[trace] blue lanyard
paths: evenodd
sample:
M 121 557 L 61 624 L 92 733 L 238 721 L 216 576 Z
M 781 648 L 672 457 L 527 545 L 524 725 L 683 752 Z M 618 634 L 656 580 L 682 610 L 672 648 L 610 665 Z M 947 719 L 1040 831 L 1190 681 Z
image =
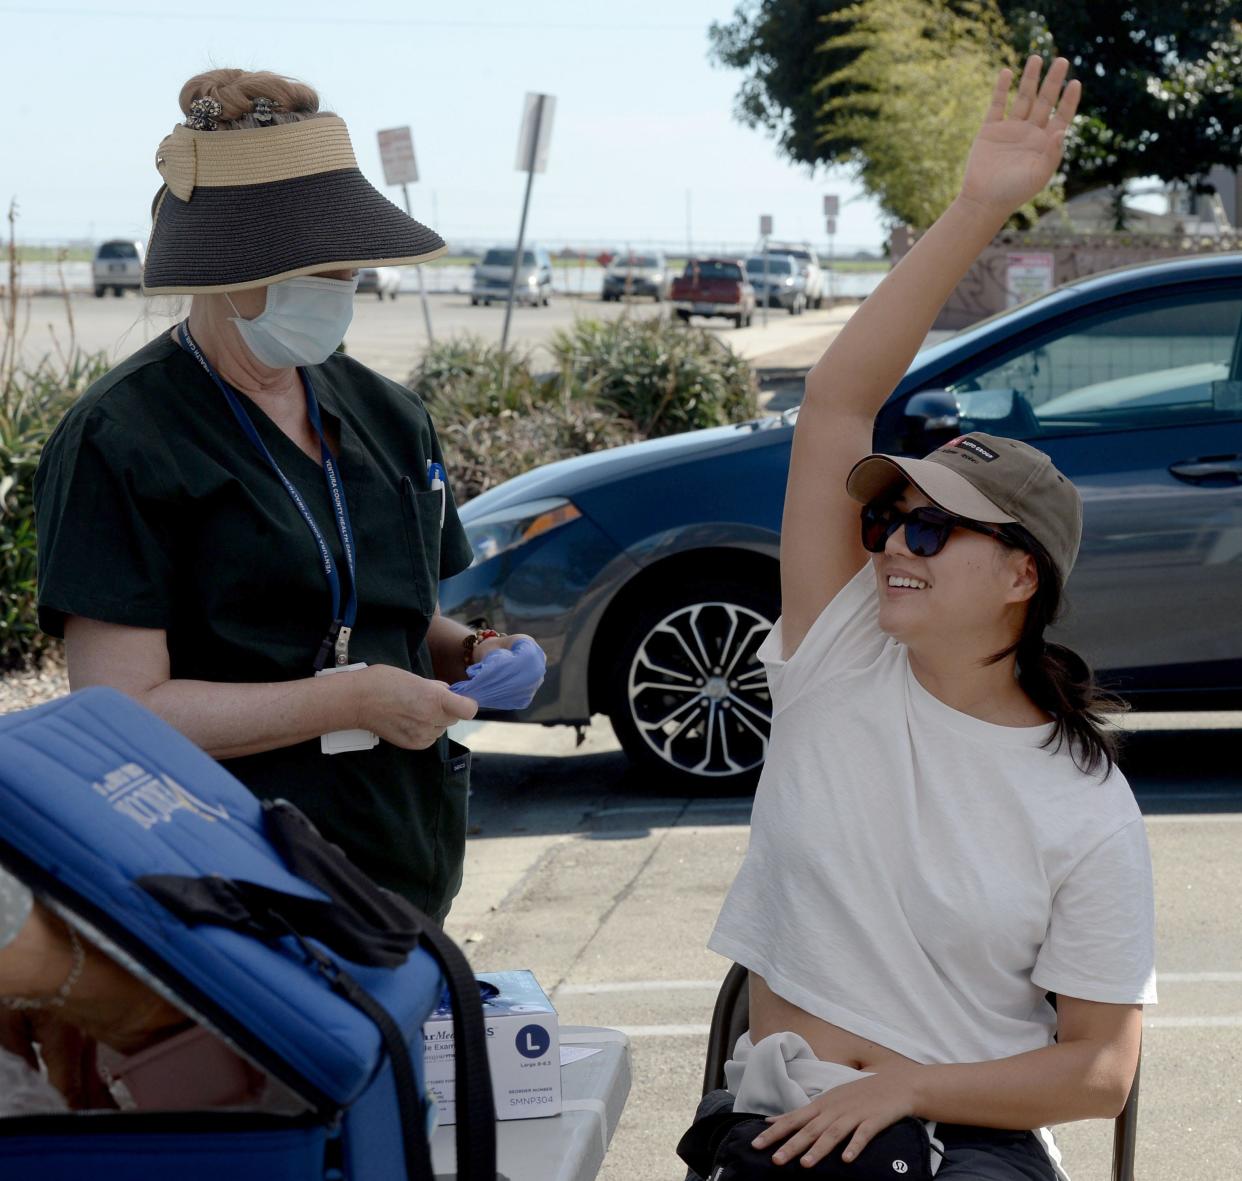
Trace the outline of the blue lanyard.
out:
M 349 578 L 349 592 L 342 613 L 340 579 L 330 549 L 302 495 L 284 473 L 257 431 L 249 415 L 233 390 L 220 378 L 189 333 L 187 323 L 180 324 L 180 342 L 189 351 L 215 382 L 249 440 L 264 457 L 280 480 L 314 537 L 331 594 L 332 623 L 314 662 L 314 670 L 321 670 L 332 658 L 337 666 L 348 665 L 348 647 L 357 612 L 355 554 L 351 527 L 342 485 L 335 461 L 325 439 L 318 406 L 309 377 L 304 369 L 298 369 L 304 388 L 309 421 L 319 440 L 322 465 L 333 508 Z

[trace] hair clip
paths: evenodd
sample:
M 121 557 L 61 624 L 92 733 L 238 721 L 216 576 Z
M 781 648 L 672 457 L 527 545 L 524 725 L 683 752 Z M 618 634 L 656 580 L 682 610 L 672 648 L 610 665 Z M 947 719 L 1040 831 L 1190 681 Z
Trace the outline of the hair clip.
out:
M 275 113 L 280 107 L 279 103 L 264 97 L 254 99 L 252 114 L 256 123 L 263 125 L 271 123 Z
M 208 97 L 201 97 L 193 100 L 190 104 L 190 112 L 188 117 L 185 121 L 185 126 L 193 130 L 208 131 L 216 130 L 218 126 L 217 119 L 223 112 L 222 104 L 218 100 Z

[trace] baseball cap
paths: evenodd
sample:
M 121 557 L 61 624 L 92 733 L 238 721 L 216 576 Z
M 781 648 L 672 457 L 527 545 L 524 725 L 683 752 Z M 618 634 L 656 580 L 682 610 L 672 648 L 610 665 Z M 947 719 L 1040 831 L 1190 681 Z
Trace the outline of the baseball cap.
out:
M 1063 581 L 1067 579 L 1078 553 L 1082 528 L 1082 503 L 1077 489 L 1052 463 L 1047 453 L 1017 440 L 974 432 L 952 439 L 921 460 L 882 454 L 868 455 L 854 466 L 847 479 L 847 493 L 862 504 L 872 501 L 897 484 L 911 483 L 946 512 L 983 523 L 1021 525 L 1047 550 Z

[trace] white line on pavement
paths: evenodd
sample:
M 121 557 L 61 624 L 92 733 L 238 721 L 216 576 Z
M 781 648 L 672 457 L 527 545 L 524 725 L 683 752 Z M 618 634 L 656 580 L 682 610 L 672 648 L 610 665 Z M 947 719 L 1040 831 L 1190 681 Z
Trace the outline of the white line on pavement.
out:
M 711 1030 L 708 1024 L 659 1024 L 630 1026 L 620 1025 L 612 1027 L 630 1038 L 682 1037 L 706 1037 Z M 1143 1026 L 1149 1029 L 1176 1028 L 1242 1028 L 1242 1015 L 1223 1015 L 1225 1016 L 1183 1017 L 1156 1017 L 1144 1019 Z
M 566 983 L 558 986 L 553 990 L 555 997 L 600 994 L 688 991 L 719 991 L 722 980 L 637 980 L 629 981 Z M 1165 984 L 1242 983 L 1242 971 L 1159 971 L 1158 983 Z
M 668 1024 L 665 1025 L 616 1026 L 615 1028 L 630 1038 L 661 1037 L 706 1037 L 710 1031 L 709 1024 Z
M 1189 972 L 1163 972 L 1157 971 L 1159 983 L 1242 983 L 1242 971 L 1211 971 Z
M 1148 815 L 1144 817 L 1146 824 L 1206 824 L 1237 823 L 1242 822 L 1242 813 L 1223 813 L 1219 814 L 1205 813 L 1194 814 Z
M 648 992 L 701 990 L 718 991 L 722 980 L 646 980 L 642 981 L 563 984 L 554 989 L 554 996 L 585 995 L 600 993 Z

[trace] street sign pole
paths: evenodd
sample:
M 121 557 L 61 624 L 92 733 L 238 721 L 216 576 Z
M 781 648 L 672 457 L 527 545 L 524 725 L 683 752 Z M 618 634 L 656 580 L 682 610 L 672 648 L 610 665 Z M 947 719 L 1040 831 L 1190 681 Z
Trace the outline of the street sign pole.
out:
M 839 212 L 839 198 L 837 194 L 824 194 L 823 209 L 826 220 L 826 230 L 829 244 L 828 255 L 828 301 L 830 307 L 835 304 L 834 240 L 836 228 L 836 219 Z
M 434 338 L 422 267 L 417 264 L 415 268 L 417 276 L 419 292 L 429 344 L 434 342 Z M 402 188 L 407 215 L 412 216 L 408 185 L 403 183 Z
M 762 323 L 765 330 L 768 325 L 768 317 L 770 297 L 769 274 L 769 243 L 773 224 L 771 215 L 761 215 L 760 222 L 760 230 L 763 240 L 763 308 Z
M 528 173 L 516 247 L 514 257 L 501 341 L 502 352 L 506 349 L 516 291 L 517 277 L 522 258 L 527 220 L 534 174 L 540 167 L 541 148 L 547 150 L 543 140 L 546 108 L 549 126 L 553 97 L 548 95 L 538 94 L 530 97 L 534 98 L 533 112 L 529 114 L 524 124 L 523 146 L 527 147 L 522 165 Z
M 401 184 L 407 216 L 412 216 L 408 185 L 419 181 L 410 128 L 407 126 L 378 131 L 377 136 L 386 185 Z M 415 265 L 425 325 L 429 344 L 434 343 L 432 325 L 421 265 Z

